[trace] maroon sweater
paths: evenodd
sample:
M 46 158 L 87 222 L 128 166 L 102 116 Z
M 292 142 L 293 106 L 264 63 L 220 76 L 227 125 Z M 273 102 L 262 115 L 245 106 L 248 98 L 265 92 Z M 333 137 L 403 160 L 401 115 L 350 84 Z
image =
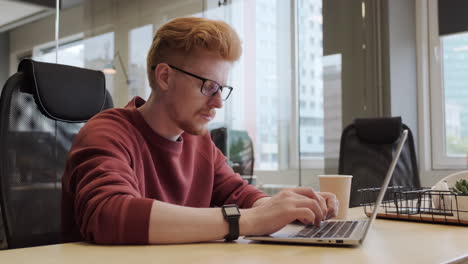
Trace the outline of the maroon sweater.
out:
M 85 240 L 105 244 L 148 244 L 148 235 L 150 211 L 154 200 L 192 207 L 207 207 L 235 203 L 244 208 L 250 208 L 256 200 L 266 196 L 245 181 L 226 164 L 225 157 L 213 143 L 209 135 L 195 136 L 184 133 L 177 142 L 168 140 L 155 133 L 142 117 L 137 108 L 146 102 L 142 99 L 135 96 L 124 109 L 113 108 L 95 116 L 80 130 L 69 153 L 62 185 L 62 230 L 65 241 Z

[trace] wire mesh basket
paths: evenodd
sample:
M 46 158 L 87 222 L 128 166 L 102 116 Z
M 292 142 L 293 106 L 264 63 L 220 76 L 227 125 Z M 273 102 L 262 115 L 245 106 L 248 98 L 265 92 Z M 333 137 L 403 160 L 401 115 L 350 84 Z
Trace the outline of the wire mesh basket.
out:
M 377 217 L 381 218 L 385 218 L 445 224 L 468 225 L 468 196 L 462 195 L 458 195 L 452 191 L 432 190 L 428 188 L 394 186 L 388 188 L 386 192 L 382 203 L 378 211 Z M 368 215 L 372 214 L 380 188 L 368 188 L 357 190 L 361 195 L 361 204 L 364 208 L 364 212 Z

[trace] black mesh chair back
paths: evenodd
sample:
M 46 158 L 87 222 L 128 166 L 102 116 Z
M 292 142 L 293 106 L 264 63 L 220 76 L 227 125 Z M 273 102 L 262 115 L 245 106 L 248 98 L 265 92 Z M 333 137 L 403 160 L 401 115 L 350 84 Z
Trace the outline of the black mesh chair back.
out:
M 105 80 L 102 72 L 62 65 L 37 62 L 30 60 L 23 60 L 18 67 L 18 72 L 9 78 L 3 88 L 0 101 L 0 205 L 7 248 L 17 248 L 58 243 L 61 241 L 60 215 L 61 193 L 61 179 L 64 169 L 68 151 L 76 134 L 88 119 L 104 109 L 112 107 L 112 99 L 105 88 Z
M 389 186 L 420 187 L 420 183 L 413 137 L 409 128 L 401 122 L 401 117 L 394 117 L 390 118 L 378 118 L 356 119 L 354 123 L 345 128 L 341 137 L 339 163 L 339 174 L 353 175 L 351 190 L 350 207 L 355 207 L 360 205 L 363 201 L 361 195 L 357 190 L 365 188 L 380 188 L 396 152 L 399 137 L 404 129 L 408 130 L 408 137 L 390 182 Z
M 217 147 L 221 150 L 224 155 L 229 157 L 228 163 L 233 169 L 237 173 L 244 176 L 252 176 L 254 167 L 254 152 L 253 143 L 250 137 L 246 131 L 235 130 L 231 130 L 224 127 L 214 129 L 209 133 L 211 133 L 211 137 Z M 248 179 L 250 184 L 253 178 L 243 177 Z

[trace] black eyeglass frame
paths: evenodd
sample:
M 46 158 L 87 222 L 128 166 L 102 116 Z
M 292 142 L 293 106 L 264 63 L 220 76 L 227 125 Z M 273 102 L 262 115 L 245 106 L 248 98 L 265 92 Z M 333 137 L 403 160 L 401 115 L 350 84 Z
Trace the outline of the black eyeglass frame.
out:
M 229 89 L 229 93 L 227 94 L 226 98 L 225 98 L 221 100 L 226 101 L 229 97 L 232 92 L 233 88 L 234 87 L 228 86 L 224 86 L 213 80 L 202 77 L 184 70 L 170 64 L 166 64 L 170 67 L 180 72 L 198 79 L 202 81 L 202 84 L 200 88 L 200 92 L 204 95 L 210 97 L 216 95 L 220 90 L 221 92 L 225 89 Z M 207 80 L 214 83 L 218 86 L 215 92 L 214 92 L 210 95 L 203 93 L 203 88 Z M 157 67 L 154 65 L 150 67 L 153 71 Z

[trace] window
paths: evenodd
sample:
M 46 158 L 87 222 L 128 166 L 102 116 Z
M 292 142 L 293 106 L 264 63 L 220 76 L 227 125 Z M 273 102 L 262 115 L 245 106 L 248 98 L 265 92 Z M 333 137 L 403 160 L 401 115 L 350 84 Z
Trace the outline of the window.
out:
M 310 100 L 309 105 L 310 109 L 313 110 L 315 109 L 315 102 L 311 101 Z
M 442 66 L 443 64 L 443 81 L 445 113 L 445 149 L 446 155 L 450 157 L 465 156 L 468 149 L 468 73 L 468 32 L 441 37 L 441 51 L 443 55 Z
M 102 70 L 110 65 L 116 65 L 113 60 L 114 52 L 114 32 L 108 32 L 94 37 L 84 38 L 83 34 L 79 34 L 61 39 L 58 52 L 58 63 L 68 65 L 96 70 Z M 34 60 L 53 63 L 56 61 L 55 42 L 51 42 L 34 47 L 32 57 Z M 105 74 L 106 87 L 113 97 L 114 76 Z
M 341 57 L 335 57 L 324 60 L 322 43 L 322 0 L 300 0 L 292 1 L 274 0 L 238 1 L 234 0 L 227 5 L 219 8 L 215 6 L 205 13 L 206 17 L 224 20 L 233 26 L 240 35 L 243 45 L 243 55 L 239 62 L 235 64 L 228 82 L 235 88 L 224 109 L 220 109 L 211 127 L 225 125 L 235 130 L 246 130 L 253 140 L 256 156 L 255 171 L 276 171 L 297 169 L 297 159 L 302 161 L 301 168 L 323 168 L 323 160 L 325 143 L 340 141 L 324 137 L 325 124 L 329 121 L 324 120 L 324 95 L 333 102 L 327 111 L 332 118 L 330 127 L 339 134 L 341 129 L 341 88 L 339 80 L 341 72 Z M 327 94 L 323 92 L 324 86 L 332 84 Z M 325 82 L 323 74 L 328 74 L 330 82 Z M 324 66 L 329 70 L 325 73 Z M 295 7 L 298 12 L 292 12 Z M 335 137 L 334 133 L 329 133 Z
M 77 35 L 60 41 L 58 59 L 58 63 L 68 65 L 79 67 L 84 67 L 84 43 L 81 35 Z M 33 48 L 33 57 L 34 60 L 51 63 L 56 63 L 56 52 L 55 43 L 47 43 Z
M 300 100 L 300 109 L 304 110 L 306 106 L 306 102 L 304 100 Z
M 311 60 L 314 61 L 315 59 L 315 54 L 314 53 L 310 53 L 309 55 Z
M 85 68 L 96 70 L 103 70 L 107 67 L 111 66 L 119 70 L 118 62 L 117 62 L 115 57 L 114 38 L 114 32 L 108 32 L 98 35 L 94 36 L 84 39 L 84 52 Z M 115 75 L 110 74 L 105 74 L 106 85 L 106 89 L 109 91 L 115 102 L 115 91 L 114 87 L 115 81 Z
M 276 170 L 289 168 L 289 142 L 291 131 L 291 110 L 293 106 L 291 98 L 293 72 L 291 70 L 293 66 L 290 60 L 292 52 L 291 43 L 293 32 L 289 29 L 292 22 L 290 13 L 292 6 L 289 1 L 272 1 L 268 0 L 242 1 L 237 0 L 219 8 L 215 6 L 205 15 L 209 18 L 215 18 L 224 20 L 233 26 L 240 35 L 243 46 L 243 54 L 239 62 L 234 65 L 228 83 L 234 87 L 233 93 L 223 108 L 219 110 L 217 116 L 210 126 L 226 125 L 232 129 L 247 131 L 253 140 L 256 158 L 255 170 Z M 262 125 L 264 120 L 268 120 L 268 125 Z M 307 106 L 304 101 L 302 107 Z
M 147 98 L 149 97 L 151 90 L 147 76 L 146 63 L 146 59 L 147 53 L 150 48 L 152 41 L 153 29 L 153 25 L 145 25 L 140 27 L 130 30 L 128 34 L 129 44 L 129 55 L 128 66 L 129 84 L 128 82 L 129 89 L 129 93 L 130 97 L 138 95 Z
M 468 10 L 468 5 L 463 2 L 458 2 L 430 0 L 429 5 L 429 47 L 431 51 L 429 69 L 431 78 L 430 85 L 431 102 L 430 103 L 432 124 L 432 169 L 441 169 L 462 168 L 466 167 L 465 157 L 468 150 L 468 54 L 468 24 L 463 17 L 462 23 L 454 23 L 457 19 L 457 15 L 453 8 Z M 449 7 L 452 11 L 446 12 Z
M 310 75 L 311 79 L 315 78 L 315 69 L 311 69 L 310 71 Z

